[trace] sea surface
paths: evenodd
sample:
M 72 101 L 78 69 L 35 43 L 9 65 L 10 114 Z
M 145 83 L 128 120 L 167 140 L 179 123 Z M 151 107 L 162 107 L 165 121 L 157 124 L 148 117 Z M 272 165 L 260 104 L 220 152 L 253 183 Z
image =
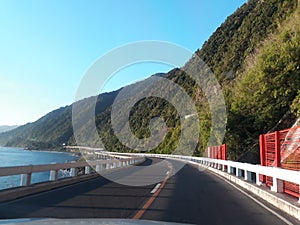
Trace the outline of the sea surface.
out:
M 68 162 L 75 161 L 79 158 L 77 156 L 67 153 L 56 152 L 40 151 L 34 151 L 26 150 L 18 148 L 12 148 L 0 147 L 0 167 L 28 165 L 48 164 L 53 163 L 63 163 Z M 8 188 L 16 187 L 20 185 L 20 179 L 21 175 L 16 175 L 14 176 L 10 176 L 0 177 L 0 190 Z M 36 183 L 45 181 L 49 180 L 50 172 L 43 172 L 37 173 L 32 174 L 32 183 Z M 59 171 L 59 177 L 64 177 L 69 175 L 64 171 Z

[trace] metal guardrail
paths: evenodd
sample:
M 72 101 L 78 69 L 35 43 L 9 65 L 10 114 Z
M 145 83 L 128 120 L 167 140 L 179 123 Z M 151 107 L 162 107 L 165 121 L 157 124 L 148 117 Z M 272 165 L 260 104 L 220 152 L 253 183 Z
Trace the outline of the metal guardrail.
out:
M 134 157 L 117 159 L 92 161 L 86 162 L 87 161 L 79 162 L 74 162 L 59 164 L 48 164 L 38 165 L 18 166 L 4 167 L 0 167 L 0 177 L 3 176 L 21 175 L 20 186 L 28 186 L 32 184 L 31 179 L 33 173 L 46 172 L 50 172 L 49 181 L 54 181 L 58 180 L 58 174 L 59 170 L 63 170 L 70 169 L 70 177 L 75 177 L 79 175 L 77 172 L 80 168 L 84 168 L 84 174 L 90 174 L 92 170 L 90 169 L 94 167 L 96 172 L 107 171 L 112 169 L 125 167 L 131 165 L 143 162 L 146 159 L 142 156 Z

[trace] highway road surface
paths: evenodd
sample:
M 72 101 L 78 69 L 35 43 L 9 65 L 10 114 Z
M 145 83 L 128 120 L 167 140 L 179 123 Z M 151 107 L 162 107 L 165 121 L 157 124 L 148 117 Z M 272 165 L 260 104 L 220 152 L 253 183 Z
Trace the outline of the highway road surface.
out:
M 273 208 L 266 203 L 260 204 L 238 190 L 228 182 L 206 170 L 200 169 L 196 166 L 187 164 L 183 166 L 179 161 L 171 160 L 147 159 L 143 164 L 110 173 L 107 178 L 99 176 L 98 178 L 42 193 L 36 194 L 11 201 L 0 203 L 0 219 L 19 218 L 121 218 L 149 220 L 191 224 L 216 225 L 220 224 L 231 225 L 237 224 L 250 225 L 262 224 L 271 225 L 296 224 L 298 221 Z M 158 165 L 155 169 L 148 170 L 144 173 L 138 173 L 151 165 Z M 127 181 L 133 185 L 124 185 Z M 136 186 L 143 182 L 145 186 Z M 182 165 L 182 169 L 175 173 Z

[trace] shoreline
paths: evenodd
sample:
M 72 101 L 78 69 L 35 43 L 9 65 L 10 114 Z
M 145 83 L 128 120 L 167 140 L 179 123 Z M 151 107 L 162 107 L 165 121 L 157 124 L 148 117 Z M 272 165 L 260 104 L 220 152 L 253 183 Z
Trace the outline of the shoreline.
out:
M 54 151 L 50 150 L 33 150 L 21 148 L 15 148 L 17 149 L 21 149 L 25 151 L 36 152 L 54 153 L 59 154 L 65 154 L 75 157 L 77 157 L 76 161 L 77 161 L 82 157 L 80 156 L 76 153 L 71 152 L 67 151 L 60 151 L 52 150 Z
M 61 151 L 41 150 L 33 150 L 27 149 L 20 147 L 6 147 L 0 146 L 0 153 L 2 148 L 3 151 L 8 151 L 12 150 L 21 151 L 25 152 L 26 154 L 33 153 L 33 154 L 35 153 L 39 154 L 40 153 L 46 153 L 50 154 L 52 153 L 58 155 L 59 158 L 60 156 L 58 154 L 62 155 L 62 154 L 66 155 L 61 157 L 64 157 L 68 156 L 70 157 L 74 157 L 74 160 L 68 160 L 68 162 L 76 161 L 76 162 L 82 158 L 81 156 L 74 152 L 65 151 Z
M 38 149 L 30 149 L 22 147 L 5 146 L 0 146 L 0 148 L 18 149 L 31 152 L 39 152 L 54 153 L 66 154 L 70 154 L 70 155 L 79 157 L 76 153 L 68 151 L 58 150 L 51 150 L 47 149 L 49 150 L 44 149 L 46 150 Z

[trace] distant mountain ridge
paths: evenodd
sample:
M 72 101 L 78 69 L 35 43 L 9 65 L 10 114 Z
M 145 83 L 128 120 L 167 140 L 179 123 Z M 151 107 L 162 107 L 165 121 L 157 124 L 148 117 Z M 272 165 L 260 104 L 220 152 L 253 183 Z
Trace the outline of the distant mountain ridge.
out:
M 14 129 L 20 126 L 18 125 L 11 125 L 13 126 L 5 125 L 1 125 L 0 128 L 0 133 L 6 132 Z
M 300 25 L 298 0 L 249 0 L 225 21 L 213 34 L 196 53 L 211 69 L 217 77 L 223 90 L 227 108 L 228 123 L 224 142 L 228 143 L 229 157 L 234 160 L 241 160 L 257 162 L 259 149 L 258 140 L 259 134 L 271 131 L 286 114 L 290 115 L 284 126 L 289 126 L 297 116 L 300 116 Z M 26 147 L 38 149 L 52 149 L 61 148 L 62 144 L 76 145 L 72 127 L 72 105 L 52 111 L 34 123 L 30 123 L 8 132 L 0 134 L 0 145 Z M 148 128 L 151 118 L 159 116 L 163 117 L 168 127 L 168 132 L 164 141 L 152 152 L 161 153 L 172 153 L 180 135 L 180 121 L 174 107 L 162 99 L 153 98 L 149 97 L 137 103 L 131 111 L 130 120 L 131 129 L 138 138 L 144 138 L 151 135 Z M 210 135 L 211 117 L 207 100 L 201 89 L 181 70 L 177 68 L 165 74 L 157 74 L 152 76 L 162 77 L 171 80 L 181 86 L 195 101 L 200 121 L 200 136 L 195 155 L 203 155 Z M 120 90 L 114 92 L 101 94 L 84 100 L 82 110 L 89 107 L 89 101 L 97 96 L 97 103 L 95 111 L 95 121 L 91 120 L 86 123 L 95 123 L 104 145 L 109 151 L 132 151 L 117 140 L 112 128 L 110 115 L 112 103 Z M 86 139 L 86 145 L 95 147 L 99 144 L 89 138 L 86 124 L 82 124 L 80 132 Z M 215 136 L 216 144 L 222 141 Z M 192 65 L 192 59 L 185 64 Z
M 23 147 L 33 149 L 60 149 L 63 144 L 68 144 L 73 137 L 72 118 L 72 104 L 55 110 L 47 114 L 35 122 L 26 124 L 17 128 L 17 129 L 4 133 L 0 135 L 0 145 L 4 146 L 8 146 Z M 119 91 L 113 91 L 115 92 L 101 94 L 98 98 L 97 103 L 95 110 L 96 113 L 100 113 L 106 109 L 113 101 L 118 92 Z M 88 103 L 91 98 L 83 100 Z

